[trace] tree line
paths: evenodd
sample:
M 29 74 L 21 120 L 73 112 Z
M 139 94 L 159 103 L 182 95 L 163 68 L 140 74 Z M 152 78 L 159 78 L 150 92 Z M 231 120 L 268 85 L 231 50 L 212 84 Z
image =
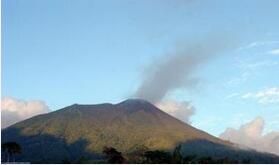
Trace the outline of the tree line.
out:
M 197 155 L 191 155 L 183 156 L 181 150 L 183 146 L 179 145 L 171 152 L 159 150 L 149 150 L 147 147 L 143 146 L 138 147 L 129 153 L 124 155 L 115 148 L 111 147 L 104 147 L 102 152 L 105 159 L 100 161 L 90 160 L 83 157 L 80 158 L 76 161 L 70 161 L 66 159 L 63 160 L 62 163 L 80 163 L 78 164 L 87 163 L 98 163 L 121 164 L 126 163 L 149 164 L 164 164 L 168 163 L 169 164 L 225 164 L 246 163 L 250 163 L 250 160 L 248 159 L 240 161 L 227 158 L 228 157 L 216 159 L 208 156 L 204 157 L 201 157 Z M 22 150 L 21 146 L 15 142 L 8 142 L 1 144 L 1 148 L 3 156 L 2 157 L 2 162 L 16 162 L 16 155 L 20 154 Z
M 197 155 L 191 155 L 183 156 L 181 152 L 182 145 L 178 145 L 174 150 L 173 152 L 164 151 L 160 150 L 147 150 L 147 148 L 146 147 L 140 148 L 131 153 L 127 155 L 123 156 L 121 152 L 117 151 L 115 148 L 111 147 L 105 147 L 103 151 L 106 157 L 106 163 L 115 164 L 127 163 L 148 164 L 227 164 L 246 163 L 250 163 L 250 160 L 248 159 L 240 161 L 231 159 L 227 157 L 223 158 L 214 158 L 207 156 L 202 157 Z

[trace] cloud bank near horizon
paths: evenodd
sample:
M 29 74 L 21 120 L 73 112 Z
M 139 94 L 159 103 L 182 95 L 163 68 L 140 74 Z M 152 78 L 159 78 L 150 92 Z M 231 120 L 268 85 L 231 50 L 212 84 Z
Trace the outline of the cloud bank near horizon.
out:
M 1 128 L 5 128 L 20 121 L 24 120 L 33 116 L 45 113 L 50 112 L 50 110 L 46 104 L 42 101 L 37 100 L 31 101 L 26 101 L 13 98 L 9 97 L 5 97 L 1 99 Z
M 239 129 L 229 128 L 226 129 L 219 137 L 225 140 L 227 140 L 240 145 L 255 149 L 259 151 L 268 152 L 273 153 L 279 155 L 279 132 L 277 131 L 273 131 L 266 134 L 263 134 L 264 125 L 264 121 L 262 117 L 258 117 L 253 120 L 247 123 L 242 125 Z

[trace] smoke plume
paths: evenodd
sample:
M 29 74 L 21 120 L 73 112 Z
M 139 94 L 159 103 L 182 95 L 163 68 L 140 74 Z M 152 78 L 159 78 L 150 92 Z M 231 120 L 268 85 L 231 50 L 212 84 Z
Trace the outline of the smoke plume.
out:
M 198 82 L 196 78 L 194 78 L 193 73 L 197 68 L 222 51 L 226 50 L 228 48 L 228 44 L 226 40 L 216 37 L 208 37 L 207 39 L 199 41 L 193 42 L 187 42 L 176 46 L 176 48 L 170 53 L 153 62 L 151 66 L 147 67 L 144 73 L 143 80 L 136 92 L 134 97 L 145 99 L 153 103 L 157 103 L 161 101 L 169 92 L 175 90 L 179 88 L 190 88 Z

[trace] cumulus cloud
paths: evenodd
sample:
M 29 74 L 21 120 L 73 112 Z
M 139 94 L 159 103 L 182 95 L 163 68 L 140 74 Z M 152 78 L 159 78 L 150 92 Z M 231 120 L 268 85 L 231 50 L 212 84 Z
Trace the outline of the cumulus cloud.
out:
M 267 88 L 263 90 L 256 92 L 252 93 L 252 92 L 247 93 L 241 96 L 244 99 L 253 99 L 257 100 L 260 104 L 270 104 L 279 103 L 279 87 L 273 87 L 271 88 Z
M 238 144 L 251 148 L 255 149 L 259 151 L 268 152 L 273 153 L 279 155 L 279 132 L 275 131 L 270 132 L 264 135 L 263 133 L 264 125 L 264 120 L 260 117 L 256 118 L 250 122 L 243 125 L 238 129 L 231 128 L 227 128 L 219 137 L 225 140 L 228 140 L 237 144 Z
M 136 92 L 134 97 L 142 98 L 154 103 L 158 103 L 161 100 L 171 91 L 181 88 L 191 88 L 198 83 L 198 79 L 193 75 L 195 70 L 200 66 L 219 53 L 227 49 L 229 45 L 226 39 L 222 38 L 215 37 L 206 38 L 205 40 L 194 42 L 193 41 L 184 43 L 176 46 L 174 51 L 153 62 L 150 66 L 146 68 L 146 71 L 143 77 L 143 80 Z
M 18 99 L 7 97 L 5 97 L 1 99 L 1 128 L 4 128 L 16 123 L 17 122 L 21 121 L 36 115 L 49 112 L 50 111 L 47 105 L 42 101 L 36 101 L 38 100 L 30 101 L 18 100 Z
M 157 107 L 171 115 L 185 122 L 190 124 L 190 117 L 195 114 L 195 109 L 191 104 L 190 102 L 186 101 L 179 102 L 174 100 L 164 100 L 156 104 Z

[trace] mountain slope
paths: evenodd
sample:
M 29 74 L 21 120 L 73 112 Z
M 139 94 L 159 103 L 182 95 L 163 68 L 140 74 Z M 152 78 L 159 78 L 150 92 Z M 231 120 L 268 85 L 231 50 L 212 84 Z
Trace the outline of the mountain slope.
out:
M 64 159 L 76 159 L 82 156 L 89 157 L 93 159 L 101 158 L 101 153 L 104 146 L 111 146 L 124 153 L 128 153 L 137 148 L 144 146 L 151 150 L 159 149 L 162 150 L 172 150 L 176 145 L 190 143 L 199 149 L 199 143 L 203 146 L 210 144 L 207 148 L 203 149 L 205 155 L 213 146 L 221 146 L 222 150 L 213 156 L 224 156 L 223 151 L 229 151 L 236 154 L 238 150 L 232 144 L 219 139 L 182 122 L 162 111 L 147 101 L 135 99 L 130 99 L 117 104 L 81 105 L 75 104 L 47 114 L 40 115 L 18 123 L 2 131 L 2 141 L 16 141 L 22 145 L 24 150 L 19 159 L 23 161 L 40 162 L 60 162 Z M 189 153 L 186 144 L 183 150 L 185 154 Z

